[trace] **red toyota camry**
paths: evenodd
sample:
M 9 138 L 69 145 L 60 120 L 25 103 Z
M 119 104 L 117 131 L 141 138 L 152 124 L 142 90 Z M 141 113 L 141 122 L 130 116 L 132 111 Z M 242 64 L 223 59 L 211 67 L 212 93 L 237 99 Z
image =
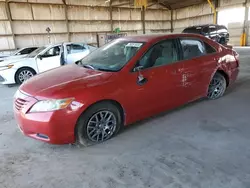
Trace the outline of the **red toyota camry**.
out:
M 239 68 L 239 57 L 236 52 L 199 35 L 185 34 L 175 34 L 171 35 L 153 35 L 135 36 L 118 39 L 98 49 L 85 58 L 73 65 L 69 65 L 43 73 L 32 78 L 23 84 L 15 94 L 14 105 L 14 112 L 17 123 L 23 134 L 38 140 L 54 144 L 78 143 L 84 145 L 88 145 L 105 141 L 117 134 L 121 127 L 164 111 L 175 108 L 186 103 L 205 97 L 209 99 L 216 99 L 222 96 L 227 88 L 236 80 Z

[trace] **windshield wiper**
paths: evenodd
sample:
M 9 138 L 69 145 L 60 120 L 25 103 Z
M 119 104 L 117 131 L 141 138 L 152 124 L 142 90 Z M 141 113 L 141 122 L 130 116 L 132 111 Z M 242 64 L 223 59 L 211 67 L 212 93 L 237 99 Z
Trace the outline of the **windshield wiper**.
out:
M 87 64 L 86 64 L 84 65 L 83 66 L 83 67 L 89 69 L 102 71 L 109 72 L 117 72 L 114 70 L 106 69 L 98 67 L 95 67 L 91 65 Z
M 107 72 L 117 72 L 117 71 L 109 69 L 99 68 L 97 68 L 97 70 Z
M 95 70 L 95 69 L 92 65 L 86 64 L 82 66 L 85 68 L 86 68 L 90 69 Z

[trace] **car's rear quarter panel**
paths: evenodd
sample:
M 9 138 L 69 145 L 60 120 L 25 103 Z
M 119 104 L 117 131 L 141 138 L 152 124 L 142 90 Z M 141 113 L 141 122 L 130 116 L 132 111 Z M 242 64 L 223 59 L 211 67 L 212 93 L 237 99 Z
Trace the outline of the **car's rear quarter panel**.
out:
M 237 78 L 239 71 L 239 64 L 238 60 L 235 55 L 237 55 L 239 55 L 237 53 L 235 54 L 233 50 L 229 48 L 223 46 L 217 43 L 206 38 L 203 38 L 203 40 L 212 46 L 217 50 L 217 53 L 209 55 L 208 57 L 212 58 L 214 61 L 215 62 L 213 66 L 209 66 L 208 69 L 213 72 L 211 72 L 209 78 L 209 74 L 206 78 L 207 78 L 208 86 L 212 78 L 217 71 L 221 71 L 225 73 L 225 75 L 227 75 L 228 80 L 227 80 L 229 85 L 233 83 Z M 207 62 L 206 58 L 205 60 L 204 58 L 204 62 Z

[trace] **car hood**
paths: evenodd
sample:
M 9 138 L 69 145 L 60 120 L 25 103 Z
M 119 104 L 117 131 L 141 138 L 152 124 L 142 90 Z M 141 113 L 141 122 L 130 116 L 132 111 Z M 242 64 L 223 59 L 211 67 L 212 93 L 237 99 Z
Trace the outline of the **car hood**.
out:
M 2 58 L 0 58 L 0 62 L 2 62 L 8 60 L 20 59 L 25 57 L 28 55 L 17 55 L 13 56 L 10 56 Z
M 2 61 L 7 58 L 11 56 L 6 56 L 8 55 L 4 56 L 0 56 L 0 61 Z
M 45 72 L 41 74 L 35 76 L 24 83 L 20 86 L 20 90 L 26 93 L 35 97 L 54 98 L 68 97 L 72 97 L 72 92 L 77 90 L 78 91 L 82 90 L 82 89 L 96 86 L 101 85 L 107 82 L 111 76 L 113 72 L 106 72 L 89 69 L 84 68 L 74 64 L 68 65 Z
M 11 64 L 15 64 L 16 63 L 28 61 L 33 60 L 33 58 L 24 57 L 21 57 L 17 58 L 7 59 L 1 62 L 0 61 L 0 66 L 5 66 Z

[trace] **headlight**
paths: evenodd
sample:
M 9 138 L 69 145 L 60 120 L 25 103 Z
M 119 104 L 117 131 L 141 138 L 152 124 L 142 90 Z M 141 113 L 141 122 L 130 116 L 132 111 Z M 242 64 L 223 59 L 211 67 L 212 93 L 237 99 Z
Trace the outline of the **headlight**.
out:
M 57 99 L 47 100 L 39 101 L 31 108 L 30 112 L 45 112 L 58 110 L 63 109 L 70 105 L 74 99 L 72 98 L 66 98 L 68 99 L 63 99 L 55 100 Z

